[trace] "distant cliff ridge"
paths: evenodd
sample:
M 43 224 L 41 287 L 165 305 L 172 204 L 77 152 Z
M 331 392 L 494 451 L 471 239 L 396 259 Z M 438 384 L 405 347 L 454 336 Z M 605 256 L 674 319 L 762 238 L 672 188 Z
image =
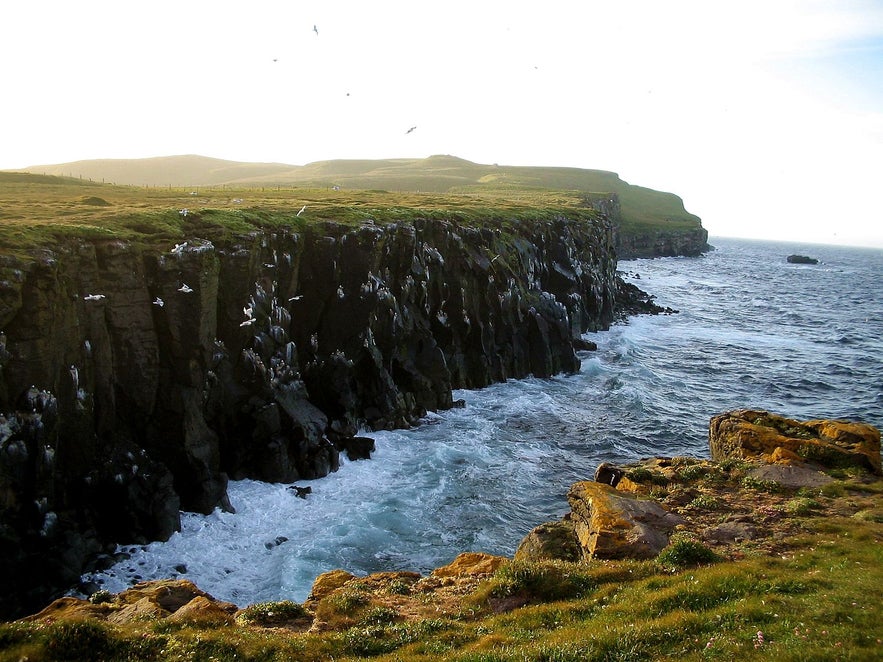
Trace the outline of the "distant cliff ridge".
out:
M 578 215 L 484 222 L 480 229 L 456 221 L 424 220 L 386 225 L 317 223 L 298 231 L 256 231 L 227 242 L 191 239 L 160 250 L 121 241 L 75 240 L 37 251 L 29 262 L 6 256 L 0 265 L 0 552 L 4 590 L 0 610 L 6 615 L 41 603 L 60 588 L 75 583 L 88 562 L 115 542 L 166 539 L 179 525 L 178 508 L 208 513 L 217 506 L 229 508 L 225 490 L 228 477 L 286 481 L 323 476 L 338 467 L 338 454 L 350 446 L 359 427 L 384 428 L 410 425 L 427 411 L 452 407 L 452 388 L 472 388 L 531 374 L 541 377 L 579 369 L 573 341 L 584 331 L 605 328 L 613 318 L 616 287 L 614 231 L 608 218 L 585 211 Z

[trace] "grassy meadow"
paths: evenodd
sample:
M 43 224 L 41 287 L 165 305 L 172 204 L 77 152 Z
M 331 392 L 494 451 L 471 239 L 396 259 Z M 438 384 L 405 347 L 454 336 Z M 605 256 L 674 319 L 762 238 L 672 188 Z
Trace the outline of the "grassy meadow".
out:
M 656 229 L 689 230 L 700 226 L 699 218 L 687 212 L 678 196 L 628 184 L 611 172 L 570 168 L 521 167 L 477 164 L 450 156 L 435 156 L 424 159 L 355 160 L 323 161 L 302 166 L 240 163 L 194 156 L 117 161 L 87 161 L 49 166 L 33 166 L 28 173 L 0 172 L 0 249 L 21 250 L 70 236 L 119 238 L 131 240 L 176 239 L 194 235 L 228 235 L 266 227 L 288 226 L 319 221 L 358 223 L 370 220 L 379 223 L 437 217 L 479 223 L 494 218 L 538 219 L 565 212 L 571 215 L 590 214 L 586 200 L 617 193 L 622 208 L 621 232 L 626 235 Z M 186 218 L 179 210 L 188 209 Z

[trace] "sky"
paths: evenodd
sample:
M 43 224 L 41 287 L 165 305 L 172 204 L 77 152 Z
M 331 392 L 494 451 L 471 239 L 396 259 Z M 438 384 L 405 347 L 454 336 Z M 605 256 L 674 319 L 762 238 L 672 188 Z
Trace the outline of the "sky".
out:
M 329 159 L 417 158 L 446 153 L 479 163 L 580 167 L 614 171 L 630 183 L 678 194 L 712 235 L 883 247 L 883 0 L 743 0 L 737 3 L 702 0 L 547 0 L 527 3 L 475 0 L 416 3 L 393 0 L 154 0 L 146 2 L 44 0 L 0 4 L 0 62 L 4 62 L 0 117 L 0 170 L 96 158 L 132 158 L 192 154 L 242 161 L 300 164 Z

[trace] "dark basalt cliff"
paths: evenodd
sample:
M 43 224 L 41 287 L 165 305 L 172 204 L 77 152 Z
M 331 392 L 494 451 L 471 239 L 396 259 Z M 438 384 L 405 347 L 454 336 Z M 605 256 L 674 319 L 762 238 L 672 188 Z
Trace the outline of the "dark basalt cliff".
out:
M 696 257 L 711 249 L 708 243 L 708 231 L 700 226 L 694 229 L 667 230 L 649 230 L 645 232 L 626 235 L 621 235 L 618 242 L 617 251 L 620 259 L 650 258 L 659 257 L 685 256 Z
M 231 507 L 226 496 L 227 477 L 282 481 L 320 477 L 338 468 L 338 457 L 361 427 L 376 429 L 411 425 L 426 411 L 453 407 L 451 389 L 480 387 L 509 378 L 577 371 L 574 342 L 581 332 L 607 327 L 614 315 L 616 257 L 611 223 L 602 214 L 591 220 L 579 218 L 488 222 L 479 229 L 452 220 L 355 226 L 321 223 L 297 232 L 260 232 L 229 242 L 193 240 L 163 251 L 115 241 L 78 242 L 43 250 L 30 262 L 7 258 L 0 266 L 0 522 L 0 616 L 30 611 L 79 578 L 80 573 L 116 543 L 166 539 L 179 525 L 179 509 L 203 512 Z

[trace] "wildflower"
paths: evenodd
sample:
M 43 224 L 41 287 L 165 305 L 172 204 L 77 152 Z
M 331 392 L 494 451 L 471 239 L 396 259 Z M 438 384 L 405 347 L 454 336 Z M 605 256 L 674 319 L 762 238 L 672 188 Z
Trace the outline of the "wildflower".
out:
M 754 643 L 754 648 L 757 649 L 761 648 L 765 643 L 763 632 L 759 630 L 756 634 L 756 637 Z

